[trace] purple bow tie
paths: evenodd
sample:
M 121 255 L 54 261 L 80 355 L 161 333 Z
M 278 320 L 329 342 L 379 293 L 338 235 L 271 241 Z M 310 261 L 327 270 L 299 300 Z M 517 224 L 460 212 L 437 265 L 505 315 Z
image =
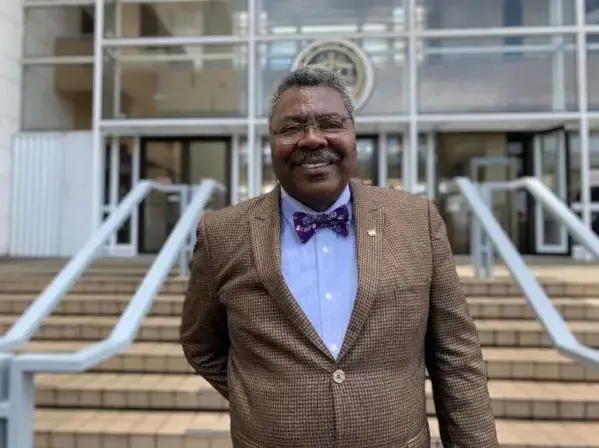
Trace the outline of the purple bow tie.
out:
M 344 205 L 331 212 L 314 215 L 296 211 L 293 215 L 295 229 L 301 242 L 305 243 L 310 240 L 319 228 L 329 228 L 346 238 L 349 234 L 349 223 L 350 215 L 348 206 Z

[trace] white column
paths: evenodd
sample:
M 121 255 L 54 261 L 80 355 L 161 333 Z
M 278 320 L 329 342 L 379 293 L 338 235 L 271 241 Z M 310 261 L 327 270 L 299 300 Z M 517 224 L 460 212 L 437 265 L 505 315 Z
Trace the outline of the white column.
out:
M 387 134 L 384 130 L 379 133 L 378 144 L 378 148 L 377 155 L 378 153 L 377 168 L 378 178 L 376 182 L 379 186 L 386 187 L 388 186 L 388 164 L 387 149 L 388 143 Z
M 231 191 L 229 192 L 229 196 L 231 204 L 235 205 L 239 202 L 240 194 L 240 170 L 241 150 L 240 137 L 237 133 L 232 136 L 232 140 L 231 153 L 232 153 L 230 170 L 231 168 L 231 184 L 230 182 Z
M 248 59 L 247 70 L 248 74 L 247 83 L 247 94 L 248 98 L 247 102 L 248 110 L 247 136 L 248 174 L 248 197 L 250 198 L 260 194 L 261 187 L 258 180 L 258 169 L 260 169 L 257 163 L 257 152 L 261 151 L 260 145 L 256 145 L 256 117 L 257 103 L 256 99 L 257 89 L 257 69 L 256 33 L 259 13 L 257 5 L 257 0 L 248 0 L 248 17 L 249 21 L 248 26 Z
M 418 124 L 417 120 L 418 114 L 418 69 L 416 27 L 415 19 L 417 4 L 417 0 L 408 0 L 408 5 L 407 9 L 408 17 L 408 28 L 409 32 L 408 47 L 409 88 L 408 92 L 409 98 L 409 103 L 408 144 L 405 148 L 403 163 L 407 165 L 405 173 L 408 175 L 403 182 L 407 191 L 414 192 L 418 181 L 418 164 L 419 138 Z
M 12 167 L 11 154 L 12 137 L 20 130 L 22 79 L 22 68 L 20 60 L 22 55 L 22 36 L 24 24 L 24 8 L 21 0 L 8 0 L 0 2 L 0 27 L 3 37 L 0 41 L 0 95 L 2 99 L 0 103 L 0 255 L 8 254 L 11 200 Z
M 95 0 L 95 22 L 94 47 L 93 101 L 92 118 L 93 148 L 93 157 L 94 175 L 92 193 L 92 211 L 93 215 L 91 232 L 95 232 L 101 225 L 102 221 L 102 209 L 104 205 L 103 195 L 104 177 L 104 140 L 100 124 L 102 119 L 103 93 L 103 42 L 105 25 L 105 9 L 104 0 Z
M 426 179 L 427 197 L 432 200 L 434 200 L 436 195 L 436 185 L 437 181 L 436 164 L 437 153 L 436 150 L 436 134 L 432 131 L 427 134 L 426 173 Z
M 583 221 L 587 227 L 591 227 L 590 196 L 590 185 L 589 181 L 590 173 L 590 143 L 588 113 L 588 68 L 586 38 L 586 34 L 584 28 L 586 20 L 586 15 L 585 0 L 576 0 L 576 25 L 578 29 L 576 38 L 578 99 L 580 115 L 580 157 L 581 169 L 580 167 L 582 213 Z

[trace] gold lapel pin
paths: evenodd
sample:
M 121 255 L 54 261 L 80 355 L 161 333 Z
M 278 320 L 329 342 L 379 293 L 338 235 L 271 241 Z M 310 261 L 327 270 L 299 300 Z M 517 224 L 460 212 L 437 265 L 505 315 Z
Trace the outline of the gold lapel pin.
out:
M 375 229 L 371 229 L 367 231 L 367 234 L 372 237 L 376 236 L 377 234 Z

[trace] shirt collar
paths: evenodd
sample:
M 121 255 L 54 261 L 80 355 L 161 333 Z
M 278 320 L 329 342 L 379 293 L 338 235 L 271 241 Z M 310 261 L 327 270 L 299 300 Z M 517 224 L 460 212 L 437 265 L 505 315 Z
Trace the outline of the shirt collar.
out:
M 346 205 L 349 207 L 350 215 L 350 222 L 352 217 L 351 208 L 351 191 L 348 184 L 333 205 L 323 212 L 317 212 L 301 203 L 291 196 L 281 187 L 281 211 L 286 221 L 293 225 L 293 214 L 297 212 L 301 212 L 314 215 L 317 214 L 330 212 L 341 206 Z

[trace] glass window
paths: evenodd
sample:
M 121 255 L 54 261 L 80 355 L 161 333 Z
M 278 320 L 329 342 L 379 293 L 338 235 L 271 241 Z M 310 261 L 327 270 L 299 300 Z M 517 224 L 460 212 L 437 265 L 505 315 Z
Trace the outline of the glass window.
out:
M 522 37 L 519 45 L 506 44 L 501 37 L 478 38 L 432 39 L 424 41 L 424 57 L 419 68 L 419 98 L 420 110 L 425 113 L 452 113 L 539 112 L 575 110 L 577 106 L 576 91 L 576 64 L 573 38 L 566 36 L 535 36 L 527 38 Z
M 427 27 L 432 29 L 467 28 L 485 28 L 511 26 L 534 26 L 573 25 L 575 21 L 575 2 L 566 0 L 558 2 L 550 0 L 419 0 L 419 3 L 427 18 Z
M 586 23 L 595 25 L 599 23 L 599 0 L 586 0 Z
M 246 86 L 247 82 L 247 67 L 243 58 L 247 55 L 247 46 L 215 45 L 197 45 L 151 48 L 145 47 L 129 48 L 115 52 L 120 62 L 119 81 L 116 85 L 120 85 L 121 107 L 115 116 L 111 107 L 104 107 L 104 117 L 153 118 L 204 117 L 232 117 L 245 116 L 247 112 Z M 107 55 L 105 59 L 105 74 L 107 80 L 115 76 L 115 59 Z M 105 90 L 109 90 L 114 83 L 105 82 Z
M 595 74 L 599 73 L 599 34 L 593 34 L 587 36 L 588 64 L 588 81 L 589 87 L 588 91 L 589 99 L 589 109 L 595 111 L 599 110 L 599 77 Z
M 404 76 L 405 50 L 404 38 L 391 38 L 379 39 L 371 38 L 369 39 L 355 39 L 348 41 L 316 41 L 307 39 L 300 42 L 281 39 L 275 43 L 263 43 L 258 46 L 258 54 L 260 71 L 258 89 L 258 114 L 264 116 L 268 113 L 269 100 L 277 85 L 288 73 L 299 54 L 303 55 L 305 63 L 333 67 L 347 78 L 354 91 L 354 96 L 359 107 L 359 114 L 366 115 L 403 113 L 406 109 L 407 97 L 405 93 L 407 80 Z
M 281 41 L 268 44 L 268 53 L 262 62 L 267 62 L 269 70 L 284 70 L 288 67 L 290 67 L 296 54 L 297 54 L 298 42 L 294 41 Z
M 23 67 L 22 116 L 22 129 L 28 131 L 75 130 L 89 130 L 92 126 L 92 106 L 93 64 L 81 65 L 32 65 Z M 20 92 L 8 90 L 5 95 L 17 95 L 13 104 L 17 104 Z M 10 102 L 10 97 L 4 99 Z
M 403 22 L 405 14 L 403 8 L 404 0 L 379 0 L 375 2 L 365 2 L 361 0 L 303 0 L 299 2 L 291 0 L 260 0 L 259 9 L 262 14 L 263 25 L 259 32 L 263 34 L 273 34 L 277 30 L 287 27 L 296 27 L 304 33 L 321 33 L 324 28 L 325 32 L 358 32 L 360 27 L 356 24 L 371 23 L 383 24 L 386 31 L 392 31 L 398 16 Z
M 169 37 L 215 35 L 247 35 L 247 0 L 195 1 L 171 1 L 167 0 L 157 1 L 152 0 L 146 3 L 142 1 L 130 2 L 124 2 L 117 5 L 106 3 L 106 37 Z M 117 30 L 117 19 L 120 20 L 120 28 Z M 114 12 L 114 8 L 120 8 L 119 12 Z
M 43 7 L 26 7 L 24 18 L 24 56 L 29 58 L 33 57 L 64 56 L 93 56 L 94 11 L 94 7 L 89 5 L 76 5 L 72 6 L 58 5 Z

